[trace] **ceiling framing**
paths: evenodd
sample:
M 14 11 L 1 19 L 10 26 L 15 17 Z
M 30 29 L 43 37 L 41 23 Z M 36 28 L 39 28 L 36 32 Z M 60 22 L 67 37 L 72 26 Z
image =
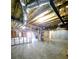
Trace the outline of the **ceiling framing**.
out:
M 59 24 L 57 23 L 61 23 L 60 19 L 57 15 L 55 11 L 52 7 L 49 2 L 49 0 L 26 0 L 24 1 L 25 5 L 24 7 L 25 7 L 28 14 L 27 13 L 28 16 L 27 25 L 24 26 L 28 26 L 30 25 L 33 26 L 31 25 L 38 27 L 48 27 L 53 26 L 54 28 L 54 26 Z M 20 0 L 11 0 L 11 16 L 12 22 L 16 22 L 21 24 L 22 23 L 23 25 L 23 14 L 22 7 L 20 3 Z M 68 24 L 68 0 L 53 0 L 53 1 L 55 5 L 55 7 L 56 7 L 60 17 L 62 18 L 62 20 L 67 22 Z M 33 3 L 36 3 L 36 5 L 33 5 Z M 20 26 L 18 25 L 20 24 L 16 25 L 16 27 Z M 12 26 L 12 27 L 16 24 L 10 26 Z M 42 3 L 39 3 L 40 2 Z

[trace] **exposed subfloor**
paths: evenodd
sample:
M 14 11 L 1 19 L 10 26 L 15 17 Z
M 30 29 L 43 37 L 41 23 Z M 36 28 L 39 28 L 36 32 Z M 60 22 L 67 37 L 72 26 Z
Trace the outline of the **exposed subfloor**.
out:
M 11 59 L 68 59 L 67 52 L 68 47 L 67 49 L 68 45 L 68 44 L 67 40 L 62 40 L 60 41 L 46 42 L 42 42 L 40 41 L 27 44 L 16 45 L 11 47 Z

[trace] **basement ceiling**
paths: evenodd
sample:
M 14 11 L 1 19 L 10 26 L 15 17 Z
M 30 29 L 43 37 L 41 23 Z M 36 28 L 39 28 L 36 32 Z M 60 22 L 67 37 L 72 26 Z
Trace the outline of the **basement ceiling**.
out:
M 22 0 L 24 2 L 25 6 L 24 6 L 27 13 L 28 18 L 27 21 L 24 22 L 28 22 L 27 23 L 26 27 L 28 25 L 33 25 L 37 27 L 50 27 L 51 26 L 52 27 L 57 26 L 60 22 L 61 24 L 61 20 L 60 19 L 55 12 L 51 6 L 49 2 L 49 0 Z M 22 24 L 23 22 L 23 12 L 22 7 L 20 1 L 20 0 L 11 0 L 11 14 L 12 22 L 19 23 Z M 54 3 L 60 15 L 63 20 L 64 21 L 68 22 L 68 0 L 53 0 Z M 12 27 L 14 27 L 14 24 L 16 28 L 18 26 L 20 25 L 18 24 L 18 25 L 12 23 L 13 24 Z

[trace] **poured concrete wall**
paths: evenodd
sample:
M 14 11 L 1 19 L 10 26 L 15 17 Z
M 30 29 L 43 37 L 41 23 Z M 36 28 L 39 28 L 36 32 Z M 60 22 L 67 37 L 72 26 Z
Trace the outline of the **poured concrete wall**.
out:
M 58 30 L 54 31 L 50 31 L 51 33 L 51 39 L 54 40 L 67 40 L 68 38 L 68 30 Z
M 52 30 L 46 31 L 48 30 L 44 31 L 43 36 L 42 36 L 44 41 L 49 41 L 62 40 L 67 40 L 68 38 L 68 30 L 61 29 L 59 30 Z

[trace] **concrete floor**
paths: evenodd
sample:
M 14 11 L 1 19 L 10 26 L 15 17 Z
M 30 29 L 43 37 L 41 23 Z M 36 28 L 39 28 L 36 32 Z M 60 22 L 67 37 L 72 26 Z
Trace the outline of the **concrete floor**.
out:
M 67 52 L 67 48 L 68 50 L 67 46 L 68 44 L 67 40 L 56 40 L 58 41 L 48 42 L 40 42 L 40 41 L 27 44 L 16 45 L 11 47 L 11 59 L 68 59 Z

